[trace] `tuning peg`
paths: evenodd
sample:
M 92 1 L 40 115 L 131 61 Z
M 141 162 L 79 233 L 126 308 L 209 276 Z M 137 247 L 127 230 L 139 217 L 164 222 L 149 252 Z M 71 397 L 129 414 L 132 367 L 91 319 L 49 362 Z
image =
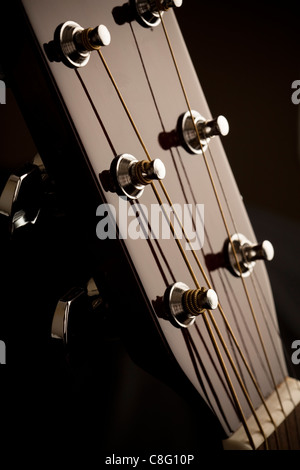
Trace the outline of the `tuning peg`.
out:
M 46 51 L 50 60 L 63 61 L 68 66 L 72 68 L 81 67 L 85 66 L 89 61 L 91 52 L 99 49 L 103 46 L 107 46 L 110 44 L 111 38 L 109 30 L 105 25 L 99 25 L 94 28 L 84 28 L 74 21 L 67 21 L 56 28 L 54 35 L 54 41 L 50 41 L 46 46 Z
M 244 255 L 248 262 L 252 262 L 258 260 L 263 260 L 270 261 L 273 259 L 274 255 L 274 250 L 273 246 L 270 241 L 266 240 L 262 242 L 262 243 L 254 245 L 248 245 L 243 248 L 243 251 Z
M 131 199 L 136 199 L 141 196 L 146 185 L 150 184 L 154 180 L 160 180 L 164 179 L 166 172 L 163 162 L 159 159 L 155 159 L 151 161 L 138 161 L 136 158 L 129 154 L 122 154 L 114 159 L 110 169 L 110 173 L 117 192 L 121 195 L 129 197 Z
M 161 15 L 170 8 L 176 8 L 181 6 L 183 2 L 182 0 L 129 0 L 129 4 L 131 8 L 134 13 L 136 19 L 142 26 L 147 27 L 154 27 L 160 24 L 161 20 Z
M 247 277 L 251 274 L 255 266 L 257 260 L 271 261 L 274 256 L 274 249 L 272 244 L 270 241 L 266 240 L 258 244 L 250 242 L 243 234 L 235 233 L 230 238 L 225 244 L 225 255 L 228 267 L 233 274 L 237 276 Z
M 183 0 L 148 0 L 148 4 L 150 9 L 152 12 L 159 11 L 166 11 L 170 8 L 178 7 L 182 6 Z
M 168 306 L 171 317 L 176 322 L 175 324 L 185 328 L 191 326 L 194 322 L 197 316 L 201 315 L 206 310 L 213 310 L 217 308 L 218 304 L 218 297 L 216 293 L 213 289 L 207 289 L 203 287 L 200 289 L 191 289 L 185 284 L 181 282 L 176 282 L 167 289 L 165 295 L 165 299 Z
M 68 346 L 72 345 L 75 341 L 80 341 L 85 332 L 89 329 L 90 325 L 88 324 L 90 319 L 88 314 L 95 311 L 103 303 L 98 289 L 93 278 L 91 278 L 85 288 L 79 287 L 75 287 L 68 291 L 57 303 L 53 317 L 51 331 L 51 337 L 62 341 L 64 345 Z
M 200 154 L 207 149 L 207 147 L 211 138 L 217 136 L 226 136 L 229 132 L 229 124 L 226 118 L 221 115 L 211 120 L 206 119 L 196 111 L 192 110 L 192 112 L 188 111 L 179 118 L 177 128 L 177 133 L 179 137 L 179 140 L 184 147 L 189 153 L 196 154 Z
M 17 229 L 29 224 L 35 224 L 38 218 L 41 206 L 42 190 L 42 175 L 38 166 L 33 164 L 29 164 L 10 175 L 5 185 L 0 197 L 0 214 L 7 225 L 11 234 Z
M 228 135 L 229 131 L 229 124 L 227 120 L 224 116 L 220 115 L 214 119 L 206 121 L 199 121 L 197 124 L 198 130 L 200 134 L 200 138 L 201 137 L 205 139 L 210 138 L 214 136 L 224 136 Z

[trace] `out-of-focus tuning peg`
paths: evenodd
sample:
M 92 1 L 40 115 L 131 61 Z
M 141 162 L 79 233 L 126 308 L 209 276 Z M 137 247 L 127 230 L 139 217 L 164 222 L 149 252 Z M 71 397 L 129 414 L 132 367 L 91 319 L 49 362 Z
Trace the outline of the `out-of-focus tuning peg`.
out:
M 93 278 L 91 278 L 87 284 L 86 288 L 77 287 L 70 290 L 58 301 L 53 317 L 51 331 L 51 337 L 62 341 L 64 345 L 71 346 L 75 342 L 79 343 L 83 337 L 88 331 L 90 327 L 89 322 L 91 319 L 89 314 L 96 310 L 102 303 L 102 299 Z
M 29 164 L 10 175 L 0 196 L 0 215 L 2 220 L 8 227 L 8 229 L 11 234 L 19 228 L 29 224 L 35 224 L 41 209 L 42 189 L 43 178 L 40 168 L 34 164 Z

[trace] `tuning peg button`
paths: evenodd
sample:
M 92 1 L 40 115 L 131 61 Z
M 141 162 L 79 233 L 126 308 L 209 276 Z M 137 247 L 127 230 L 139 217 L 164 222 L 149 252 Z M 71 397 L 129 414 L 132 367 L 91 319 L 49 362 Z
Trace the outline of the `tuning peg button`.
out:
M 71 289 L 63 296 L 59 300 L 56 306 L 52 321 L 51 334 L 52 338 L 61 340 L 66 346 L 72 345 L 72 342 L 81 340 L 84 333 L 82 332 L 88 333 L 90 326 L 88 313 L 95 311 L 102 303 L 102 299 L 93 278 L 91 278 L 87 284 L 86 288 L 76 287 Z
M 85 305 L 86 301 L 85 294 L 84 290 L 80 288 L 73 288 L 64 295 L 57 303 L 52 322 L 51 333 L 51 338 L 62 340 L 65 345 L 69 344 L 74 333 L 77 329 L 75 325 L 78 323 L 78 318 L 82 309 L 86 311 Z
M 233 274 L 237 276 L 247 277 L 251 274 L 255 266 L 257 260 L 271 261 L 274 256 L 274 249 L 272 244 L 270 241 L 266 240 L 261 243 L 257 244 L 250 242 L 242 233 L 234 233 L 227 241 L 225 245 L 225 256 L 228 262 L 228 267 Z
M 212 120 L 202 122 L 198 122 L 198 129 L 200 133 L 200 136 L 204 138 L 210 138 L 214 136 L 224 136 L 228 135 L 229 131 L 229 124 L 227 120 L 224 116 L 221 115 Z
M 177 134 L 182 145 L 189 153 L 196 154 L 200 154 L 206 151 L 211 138 L 215 136 L 226 136 L 229 132 L 229 125 L 227 119 L 221 115 L 211 120 L 207 120 L 195 110 L 191 110 L 179 117 L 177 128 Z
M 216 293 L 213 289 L 207 289 L 203 287 L 200 289 L 191 289 L 185 284 L 181 282 L 176 282 L 167 289 L 165 294 L 165 298 L 171 317 L 176 326 L 187 328 L 193 324 L 197 316 L 201 315 L 206 310 L 215 310 L 218 306 L 218 297 Z
M 149 184 L 154 180 L 160 180 L 164 179 L 166 172 L 165 166 L 160 159 L 156 159 L 149 161 L 145 160 L 139 161 L 133 156 L 129 154 L 122 154 L 113 160 L 110 168 L 110 172 L 116 192 L 120 195 L 125 196 L 131 199 L 138 199 L 143 193 L 145 186 Z
M 129 0 L 129 4 L 131 8 L 134 13 L 136 19 L 142 26 L 147 27 L 154 27 L 159 25 L 161 21 L 161 15 L 170 8 L 176 7 L 180 7 L 182 4 L 182 0 Z
M 54 35 L 54 41 L 51 41 L 48 45 L 48 55 L 51 50 L 50 56 L 53 56 L 52 60 L 62 60 L 68 67 L 75 68 L 84 66 L 88 63 L 92 51 L 100 49 L 100 47 L 109 45 L 111 38 L 110 33 L 106 26 L 100 25 L 94 28 L 83 28 L 78 23 L 71 21 L 67 21 L 56 28 Z
M 266 240 L 261 243 L 256 245 L 249 245 L 244 247 L 243 251 L 246 258 L 249 262 L 252 262 L 258 260 L 263 260 L 270 261 L 273 259 L 274 255 L 274 250 L 273 246 L 271 242 L 267 240 Z
M 178 7 L 182 6 L 183 0 L 148 0 L 148 2 L 150 9 L 152 12 L 159 11 L 165 11 L 169 9 L 169 8 Z
M 42 175 L 40 170 L 37 165 L 29 164 L 10 175 L 5 185 L 0 197 L 0 213 L 6 222 L 9 228 L 9 232 L 12 233 L 17 229 L 26 225 L 35 223 L 40 212 L 42 193 Z

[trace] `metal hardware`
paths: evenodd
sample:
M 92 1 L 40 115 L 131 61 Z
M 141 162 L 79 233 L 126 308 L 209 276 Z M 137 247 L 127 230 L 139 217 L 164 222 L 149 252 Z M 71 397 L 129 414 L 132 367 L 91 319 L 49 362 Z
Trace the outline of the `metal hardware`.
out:
M 170 314 L 177 324 L 181 327 L 187 328 L 193 324 L 197 316 L 204 312 L 206 309 L 213 310 L 217 308 L 218 304 L 218 297 L 216 293 L 213 289 L 208 289 L 204 288 L 191 290 L 187 285 L 181 282 L 175 283 L 167 289 L 165 297 L 167 302 Z
M 29 224 L 35 224 L 39 215 L 41 206 L 42 190 L 42 175 L 38 165 L 29 164 L 10 175 L 0 196 L 0 214 L 8 226 L 11 234 L 17 229 Z
M 93 29 L 91 28 L 83 29 L 78 23 L 71 21 L 67 21 L 59 26 L 55 31 L 54 40 L 55 43 L 61 52 L 61 58 L 65 64 L 72 68 L 85 66 L 89 61 L 91 52 L 98 49 L 102 46 L 106 46 L 110 44 L 111 38 L 109 31 L 104 25 L 99 25 Z
M 71 289 L 58 302 L 53 317 L 51 329 L 51 338 L 62 340 L 65 345 L 69 345 L 76 338 L 80 337 L 80 333 L 82 330 L 82 322 L 83 317 L 86 319 L 88 311 L 95 311 L 102 302 L 98 289 L 93 278 L 91 278 L 87 284 L 86 289 L 80 287 Z
M 181 139 L 183 145 L 189 153 L 196 154 L 200 154 L 204 151 L 205 153 L 211 137 L 216 136 L 226 136 L 229 131 L 229 125 L 227 119 L 221 115 L 216 118 L 211 120 L 207 120 L 200 114 L 196 111 L 192 109 L 192 117 L 189 111 L 180 117 L 178 124 L 178 129 L 177 131 Z M 198 133 L 196 131 L 195 126 L 196 126 Z M 200 142 L 198 141 L 200 136 Z
M 272 244 L 267 240 L 263 241 L 262 243 L 256 244 L 251 243 L 243 234 L 237 233 L 231 236 L 232 245 L 228 239 L 225 245 L 225 254 L 228 260 L 228 267 L 234 275 L 241 277 L 246 277 L 250 275 L 254 268 L 256 260 L 262 260 L 271 261 L 274 256 L 274 249 Z M 232 244 L 235 247 L 233 252 Z M 237 265 L 236 257 L 237 257 L 238 263 Z M 235 250 L 236 258 L 234 252 Z
M 161 21 L 160 16 L 167 10 L 171 7 L 180 7 L 182 4 L 182 0 L 129 0 L 129 4 L 133 9 L 135 13 L 137 21 L 144 27 L 154 27 L 160 24 Z
M 160 180 L 164 178 L 166 173 L 164 164 L 160 159 L 156 159 L 149 162 L 147 161 L 138 161 L 136 158 L 129 154 L 122 154 L 114 159 L 110 169 L 111 175 L 115 183 L 117 193 L 124 196 L 124 195 L 131 199 L 138 199 L 143 193 L 145 186 L 155 180 Z
M 78 306 L 83 302 L 84 298 L 84 290 L 80 288 L 75 288 L 70 291 L 58 301 L 54 314 L 52 322 L 51 331 L 51 337 L 55 339 L 61 339 L 66 346 L 70 340 L 71 331 L 70 324 L 71 326 L 70 320 L 72 320 L 72 316 L 78 313 Z

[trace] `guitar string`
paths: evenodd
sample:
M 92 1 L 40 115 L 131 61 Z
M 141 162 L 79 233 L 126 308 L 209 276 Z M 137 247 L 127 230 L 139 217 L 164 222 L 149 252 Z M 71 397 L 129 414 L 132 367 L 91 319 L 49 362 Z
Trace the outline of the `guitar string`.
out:
M 132 125 L 149 161 L 151 161 L 151 157 L 139 132 L 137 128 L 126 104 L 118 87 L 101 51 L 102 50 L 97 50 L 99 56 L 111 80 L 125 110 Z M 169 220 L 171 231 L 180 250 L 183 257 L 197 288 L 201 288 L 192 268 L 181 244 L 174 228 L 173 224 Z M 157 199 L 163 210 L 163 203 L 155 186 L 152 181 L 151 185 Z M 159 182 L 162 188 L 170 206 L 173 207 L 172 202 L 161 180 Z M 201 268 L 202 273 L 205 274 L 205 273 L 198 259 L 198 264 Z M 247 392 L 244 387 L 242 390 L 247 396 Z M 242 412 L 241 420 L 244 421 L 244 416 Z M 247 401 L 249 401 L 251 397 L 246 396 Z M 227 347 L 226 355 L 230 354 Z M 217 348 L 217 343 L 214 343 L 214 347 Z M 205 275 L 206 281 L 208 281 L 207 275 Z M 237 404 L 238 408 L 240 408 L 240 404 Z M 183 226 L 181 227 L 183 231 L 184 232 Z M 188 237 L 187 242 L 189 243 Z M 167 217 L 166 212 L 165 215 Z
M 127 110 L 128 117 L 130 117 L 131 119 L 132 124 L 134 125 L 138 135 L 140 139 L 144 149 L 149 159 L 151 160 L 151 158 L 147 151 L 146 147 L 141 139 L 140 135 L 137 130 L 131 117 L 130 113 L 128 113 L 128 110 L 115 82 L 109 70 L 108 68 L 108 71 L 114 84 L 115 88 L 118 93 L 121 100 L 121 101 Z M 189 264 L 189 263 L 182 248 L 180 242 L 178 245 L 181 249 L 181 251 L 187 263 L 188 266 Z M 156 193 L 156 196 L 160 199 L 158 199 L 161 205 L 162 203 L 162 202 L 153 184 L 152 185 L 153 188 Z M 195 276 L 193 275 L 196 285 L 198 285 L 198 282 Z M 98 51 L 99 55 L 103 57 L 99 50 Z M 175 233 L 173 228 L 172 226 L 172 230 L 173 234 Z M 176 240 L 177 242 L 177 237 Z
M 274 328 L 279 338 L 282 340 L 282 336 L 277 324 L 272 314 L 269 304 L 266 299 L 263 291 L 255 276 L 254 277 L 256 283 L 256 287 L 255 287 L 257 290 L 257 284 L 261 292 L 262 297 L 267 308 L 268 313 Z M 285 381 L 287 387 L 291 402 L 292 402 L 294 406 L 293 413 L 296 431 L 297 432 L 298 444 L 300 444 L 300 432 L 299 425 L 297 417 L 297 407 L 294 399 L 291 392 L 290 387 L 288 383 L 287 377 L 286 376 Z M 282 342 L 283 346 L 284 353 L 287 361 L 287 359 L 291 357 L 288 355 L 287 348 L 284 342 Z M 296 381 L 297 389 L 300 390 L 300 384 L 299 380 Z M 295 376 L 296 376 L 294 365 L 292 365 L 291 369 Z
M 196 363 L 196 357 L 207 381 L 211 392 L 215 400 L 218 409 L 224 421 L 230 432 L 232 432 L 221 403 L 218 396 L 216 392 L 212 386 L 209 375 L 205 368 L 203 364 L 199 353 L 195 345 L 189 332 L 184 329 L 182 332 L 190 355 L 191 359 L 198 381 L 211 408 L 214 409 L 211 403 L 208 395 L 198 367 Z M 230 394 L 230 390 L 228 390 L 220 372 L 218 370 L 215 364 L 208 348 L 202 337 L 203 346 L 206 348 L 207 353 L 210 357 L 211 362 L 219 379 L 223 386 L 224 390 L 228 397 L 231 403 L 234 408 L 234 403 Z M 144 220 L 146 224 L 148 223 L 148 229 L 152 230 L 147 221 L 147 219 L 144 215 Z M 201 336 L 201 332 L 197 329 L 197 325 L 195 324 L 199 336 Z M 162 256 L 161 249 L 157 243 L 159 250 Z M 194 351 L 194 354 L 191 353 Z
M 165 133 L 165 128 L 162 117 L 160 113 L 156 98 L 148 76 L 146 68 L 140 49 L 132 24 L 130 24 L 131 33 L 132 33 L 135 43 L 137 50 L 141 63 L 145 76 L 153 101 L 154 101 L 155 108 L 163 130 Z M 190 187 L 194 203 L 196 203 L 194 193 L 193 195 L 192 187 L 191 189 Z M 174 165 L 175 167 L 175 163 L 173 154 L 171 150 L 170 150 L 172 157 Z M 182 191 L 185 193 L 183 186 L 180 179 L 181 188 L 182 186 Z M 185 168 L 182 163 L 182 166 L 185 173 Z M 180 158 L 180 155 L 178 149 L 177 150 L 178 154 Z M 198 260 L 196 257 L 196 261 L 199 266 Z M 187 176 L 186 174 L 187 180 L 188 181 L 189 181 Z M 179 221 L 178 218 L 177 216 L 177 221 Z M 186 235 L 185 238 L 187 239 Z
M 250 277 L 256 297 L 261 309 L 265 323 L 277 360 L 279 367 L 284 378 L 284 382 L 289 395 L 290 399 L 294 406 L 293 413 L 294 418 L 295 422 L 295 426 L 298 438 L 300 444 L 300 432 L 298 423 L 296 415 L 296 404 L 291 391 L 290 386 L 284 372 L 282 363 L 281 363 L 269 326 L 266 315 L 265 310 L 262 304 L 261 297 L 258 292 L 256 283 L 259 285 L 262 296 L 263 299 L 272 322 L 272 324 L 277 335 L 281 341 L 283 348 L 286 354 L 286 348 L 284 343 L 283 343 L 281 334 L 279 329 L 272 314 L 269 304 L 266 299 L 263 291 L 261 287 L 259 282 L 258 284 L 255 270 Z M 227 207 L 229 212 L 232 223 L 234 227 L 235 233 L 239 232 L 225 191 L 214 159 L 211 151 L 208 146 L 208 150 L 220 185 L 224 198 Z M 286 431 L 289 437 L 286 419 L 285 424 Z M 297 382 L 298 390 L 300 387 L 299 381 Z M 285 411 L 283 411 L 285 418 L 287 417 Z
M 293 414 L 296 431 L 298 443 L 300 444 L 300 432 L 297 418 L 296 413 L 296 404 L 289 385 L 287 377 L 285 377 L 284 381 L 288 394 L 293 405 Z M 255 276 L 254 276 L 252 280 L 253 286 L 254 288 L 260 304 L 261 304 L 261 308 L 264 313 L 264 318 L 266 326 L 269 332 L 269 324 L 266 317 L 265 311 L 260 298 L 258 295 L 257 284 L 256 286 L 257 280 Z M 281 335 L 279 330 L 275 325 L 275 321 L 273 317 L 273 315 L 270 315 L 273 320 L 273 326 L 280 339 L 281 339 Z M 283 371 L 283 367 L 279 358 L 277 350 L 275 347 L 275 345 L 272 340 L 274 350 L 276 355 L 278 358 L 278 362 L 281 366 L 281 370 Z M 299 388 L 299 383 L 297 380 L 298 390 Z M 282 349 L 285 349 L 284 345 Z
M 273 347 L 274 351 L 281 373 L 284 378 L 284 382 L 290 398 L 294 406 L 294 417 L 295 413 L 296 405 L 290 389 L 290 387 L 277 351 L 267 320 L 265 311 L 255 283 L 256 278 L 255 271 L 250 278 L 258 302 L 262 313 L 262 316 L 266 325 L 269 337 Z M 211 151 L 208 146 L 208 150 L 219 182 L 224 198 L 235 232 L 235 233 L 239 233 L 236 222 L 234 217 L 225 191 L 214 159 Z M 289 441 L 290 443 L 290 434 L 287 427 L 287 422 L 286 420 L 287 416 L 284 409 L 282 404 L 282 409 L 285 419 L 284 423 Z M 270 310 L 269 308 L 269 313 L 273 321 L 273 325 L 276 332 L 281 339 L 281 337 L 279 329 L 275 327 L 275 322 Z M 296 427 L 299 441 L 300 441 L 300 437 L 298 424 L 296 420 Z M 276 386 L 276 392 L 280 405 L 281 403 L 281 399 L 278 391 Z M 264 298 L 267 307 L 269 305 Z
M 166 132 L 162 116 L 160 112 L 153 88 L 152 87 L 150 79 L 148 75 L 146 67 L 139 45 L 134 29 L 130 22 L 130 28 L 136 47 L 144 73 L 148 87 L 152 97 L 155 108 L 163 131 Z M 185 191 L 184 186 L 180 178 L 179 181 L 186 203 L 188 203 L 188 198 Z M 177 170 L 176 162 L 175 158 L 171 149 L 170 148 L 170 152 L 172 157 L 174 167 L 175 167 L 179 177 L 178 168 Z M 195 205 L 196 207 L 196 200 L 192 188 L 190 188 L 192 196 Z M 183 164 L 181 158 L 182 168 L 185 174 L 188 182 L 188 177 L 185 171 L 185 168 Z M 239 372 L 242 377 L 242 372 L 241 368 Z M 210 245 L 209 237 L 207 237 L 209 245 Z M 180 155 L 177 148 L 177 152 L 180 158 Z M 235 352 L 234 347 L 232 349 L 234 354 Z M 179 220 L 176 213 L 177 222 Z M 194 219 L 192 224 L 195 224 Z M 184 239 L 187 239 L 186 235 Z M 236 362 L 238 363 L 237 357 Z M 202 251 L 203 253 L 203 248 Z M 230 341 L 230 336 L 229 339 Z
M 169 37 L 161 13 L 159 13 L 164 32 L 170 51 L 177 74 L 188 108 L 201 149 L 204 160 L 211 182 L 223 221 L 237 266 L 242 274 L 242 272 L 234 245 L 233 245 L 229 229 L 221 203 L 217 191 L 207 159 L 203 150 L 203 146 L 201 140 L 198 129 L 193 118 L 192 112 L 183 82 Z M 243 276 L 240 276 L 252 316 L 263 351 L 273 383 L 274 388 L 277 394 L 278 400 L 284 416 L 285 414 L 281 398 L 277 390 L 276 382 L 266 350 L 261 333 L 254 310 L 254 308 Z
M 221 188 L 222 192 L 225 202 L 227 208 L 234 228 L 235 233 L 239 233 L 228 199 L 220 177 L 219 172 L 214 159 L 210 148 L 208 146 L 208 151 L 210 155 L 216 175 L 217 175 L 218 181 Z M 261 310 L 266 324 L 268 324 L 263 306 L 262 306 L 260 297 L 256 288 L 254 280 L 254 276 L 256 278 L 255 270 L 250 278 L 253 285 L 256 297 L 260 305 Z M 284 370 L 277 353 L 270 330 L 268 330 L 268 333 L 273 346 L 274 351 L 277 357 L 277 360 L 283 376 L 284 376 Z M 269 307 L 268 310 L 273 321 L 272 322 L 275 329 L 278 335 L 280 336 L 280 331 L 279 333 L 278 327 L 276 330 L 275 323 Z M 266 305 L 269 306 L 265 298 L 264 298 Z M 288 389 L 288 384 L 287 387 Z
M 217 416 L 216 409 L 217 408 L 224 422 L 228 429 L 229 433 L 233 432 L 224 410 L 224 406 L 221 402 L 219 395 L 213 385 L 211 378 L 211 374 L 207 371 L 202 357 L 192 337 L 191 332 L 185 328 L 182 331 L 182 335 L 185 341 L 187 349 L 190 355 L 193 366 L 199 383 L 202 388 L 205 398 L 213 413 Z M 223 387 L 228 399 L 233 407 L 235 406 L 232 398 L 220 371 L 215 366 L 215 371 Z M 202 338 L 203 345 L 211 359 L 213 365 L 214 365 L 210 351 L 206 343 L 200 330 L 199 329 L 199 334 Z M 211 394 L 211 398 L 208 393 L 207 388 L 209 388 Z M 215 405 L 212 404 L 212 398 L 214 399 Z M 194 323 L 195 327 L 197 328 L 197 323 Z M 200 371 L 203 373 L 203 379 L 200 372 Z M 205 379 L 207 386 L 205 384 L 204 379 Z
M 141 62 L 150 91 L 152 97 L 154 102 L 155 108 L 158 114 L 159 119 L 162 126 L 162 129 L 165 130 L 161 114 L 160 114 L 156 100 L 155 95 L 150 82 L 146 69 L 138 43 L 132 26 L 130 23 L 130 28 L 136 45 L 137 49 Z M 262 393 L 261 393 L 259 389 L 258 392 L 266 408 L 268 414 L 274 427 L 276 433 L 276 427 L 270 412 L 269 411 L 266 406 Z M 205 278 L 205 275 L 200 265 L 199 266 L 199 261 L 196 256 L 196 261 L 202 272 Z M 258 390 L 258 386 L 256 378 L 255 380 L 255 386 Z M 178 222 L 180 223 L 178 216 L 177 215 L 175 211 L 175 215 L 176 217 Z M 251 369 L 247 364 L 247 368 L 249 372 Z M 169 202 L 170 206 L 172 203 L 170 200 Z M 195 255 L 194 250 L 192 250 L 193 254 L 194 255 Z M 185 234 L 185 239 L 188 240 Z M 254 375 L 251 379 L 253 380 Z M 244 359 L 243 357 L 244 361 L 245 363 L 245 357 Z M 277 438 L 277 433 L 276 435 L 276 440 Z M 211 285 L 208 286 L 211 288 Z M 207 282 L 209 285 L 208 281 Z M 240 351 L 241 353 L 241 348 Z
M 123 98 L 112 75 L 100 50 L 97 51 L 104 66 L 112 82 L 131 123 L 147 156 L 151 162 L 151 158 L 144 143 L 134 122 Z M 176 242 L 180 250 L 186 264 L 194 281 L 196 286 L 200 288 L 198 281 L 194 273 L 178 238 L 175 233 L 173 226 L 170 220 L 170 227 Z M 251 441 L 251 435 L 249 431 L 248 426 L 243 416 L 242 410 L 239 401 L 237 401 L 236 404 L 237 409 L 240 410 L 240 418 L 244 425 L 245 431 Z M 158 200 L 161 205 L 162 201 L 152 181 L 151 185 Z M 217 344 L 213 343 L 214 349 L 218 348 Z M 233 396 L 234 400 L 236 401 L 236 395 Z M 229 382 L 229 388 L 233 388 L 232 387 Z M 229 381 L 230 381 L 230 377 L 228 376 Z
M 266 306 L 270 319 L 277 334 L 281 340 L 283 344 L 285 356 L 290 359 L 290 355 L 288 353 L 287 347 L 285 343 L 283 342 L 281 332 L 279 329 L 277 324 L 276 324 L 274 319 L 268 302 L 266 298 L 265 299 L 265 294 L 260 284 L 256 278 L 256 276 L 254 276 L 256 281 L 256 283 L 260 291 L 262 297 Z M 293 363 L 290 366 L 294 375 L 296 376 L 297 375 L 296 370 Z M 300 382 L 298 379 L 296 383 L 298 390 L 300 390 Z

